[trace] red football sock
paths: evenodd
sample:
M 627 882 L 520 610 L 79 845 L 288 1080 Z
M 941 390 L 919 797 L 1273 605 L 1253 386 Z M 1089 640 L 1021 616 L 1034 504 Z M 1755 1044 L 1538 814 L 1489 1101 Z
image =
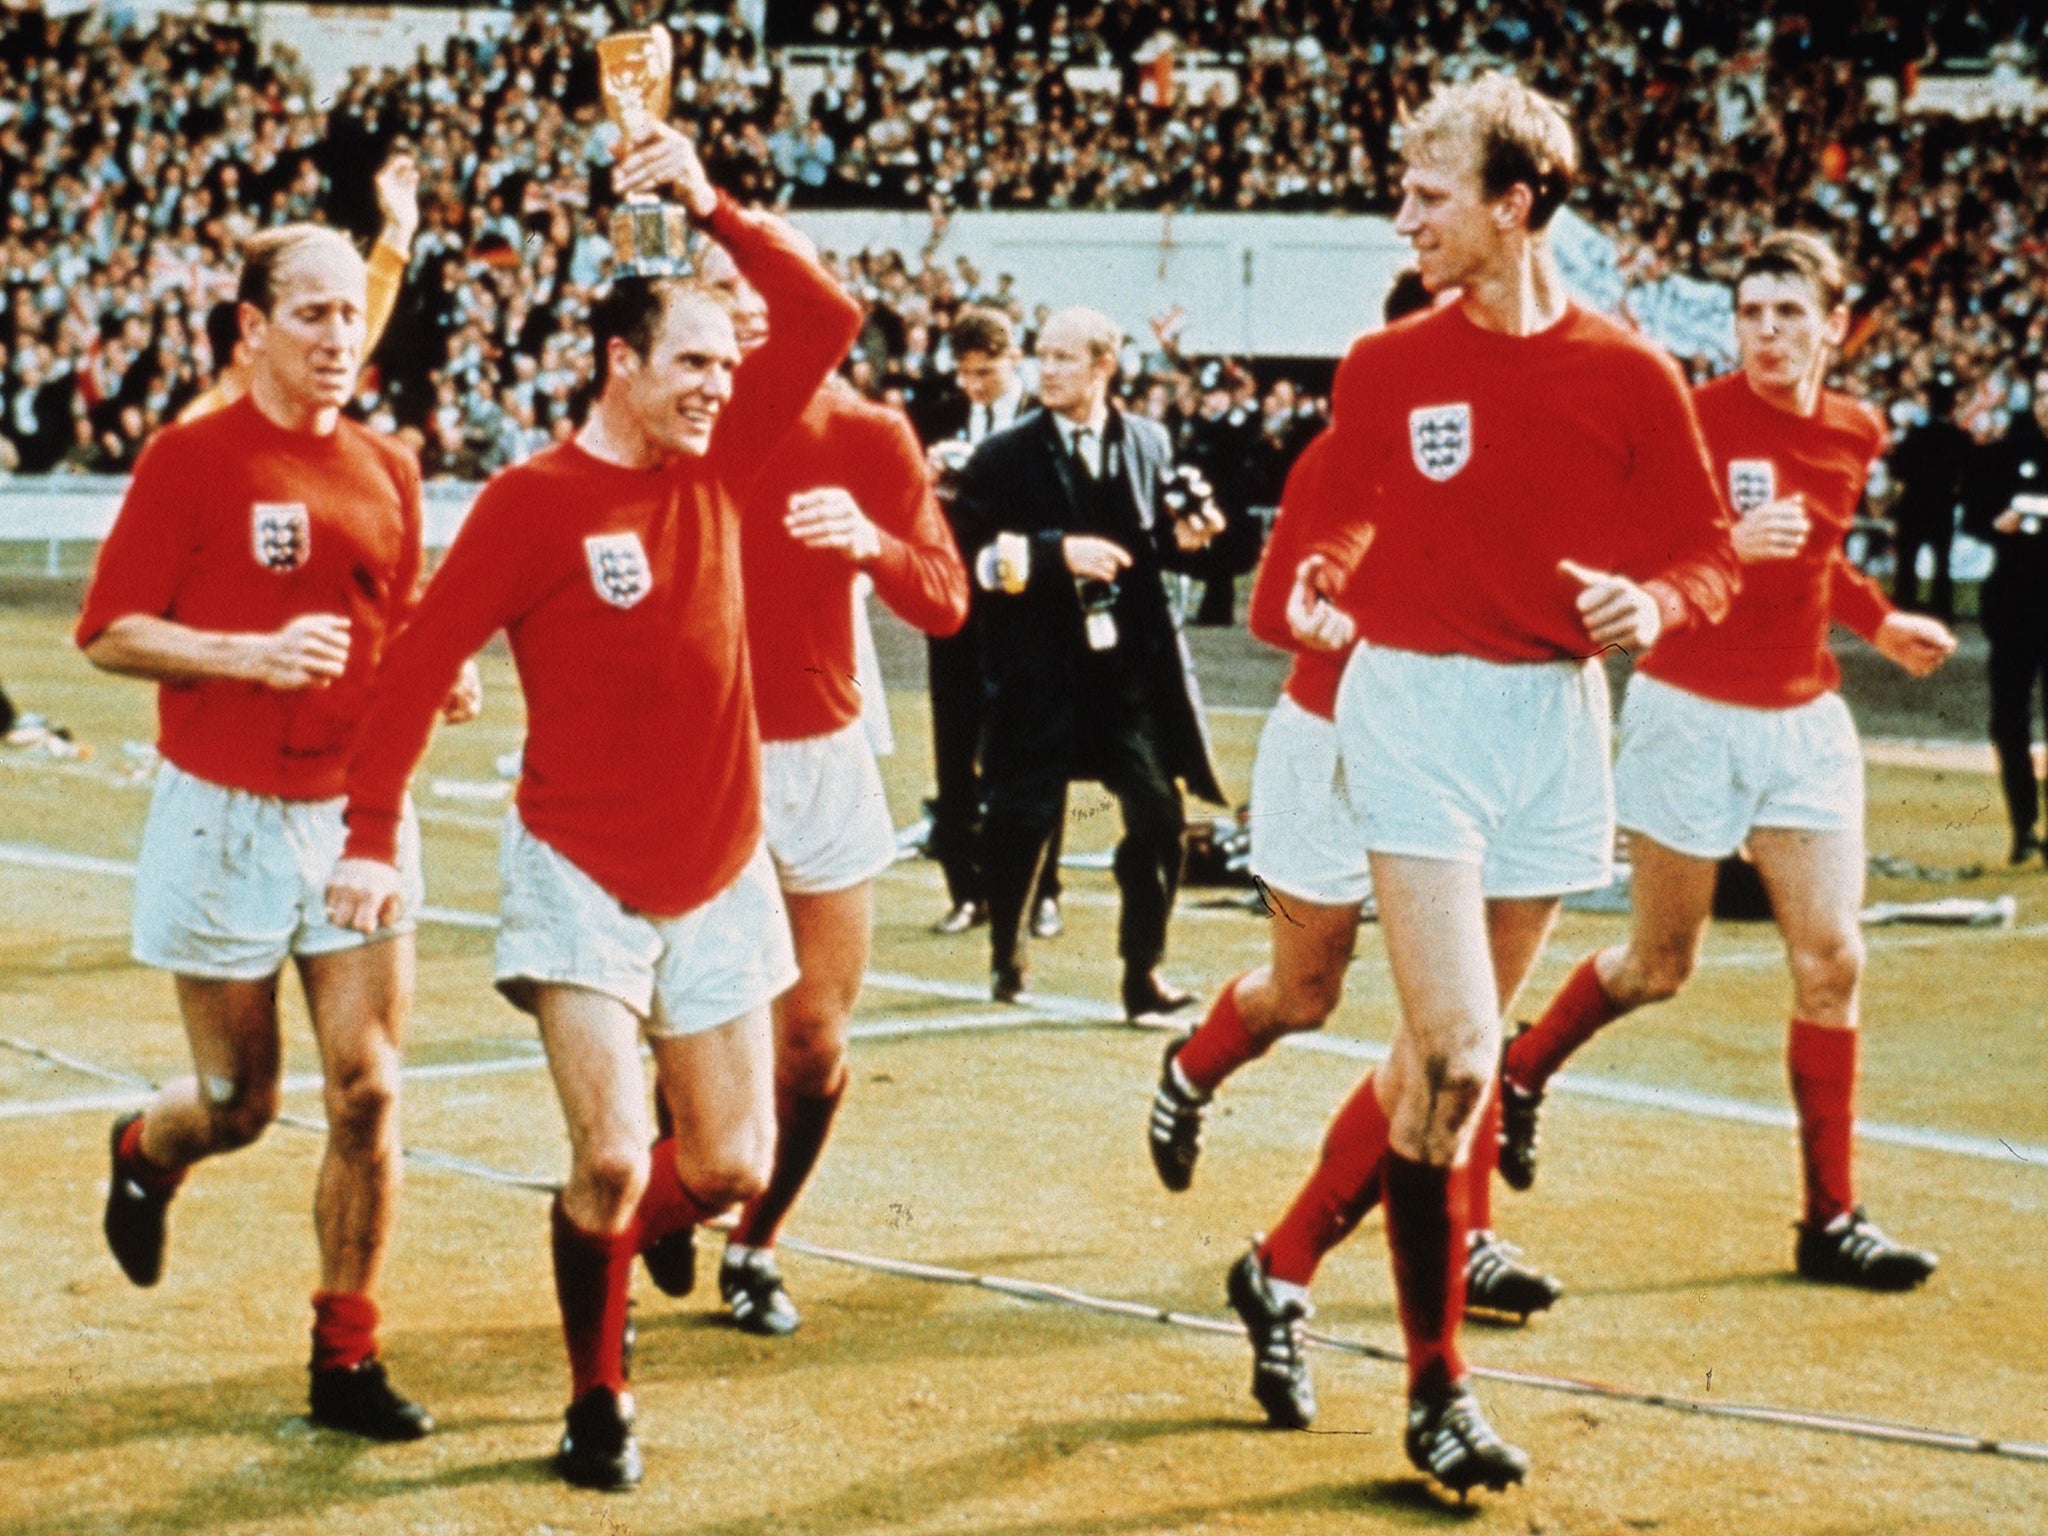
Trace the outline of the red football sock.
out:
M 150 1194 L 160 1196 L 168 1195 L 176 1191 L 185 1179 L 185 1168 L 164 1168 L 148 1157 L 142 1147 L 143 1117 L 137 1117 L 124 1129 L 119 1142 L 118 1157 L 122 1173 L 133 1180 Z
M 1491 1230 L 1491 1193 L 1494 1173 L 1498 1168 L 1501 1119 L 1501 1097 L 1497 1081 L 1489 1087 L 1466 1162 L 1460 1172 L 1465 1185 L 1468 1230 Z
M 1224 986 L 1201 1024 L 1175 1054 L 1175 1063 L 1190 1085 L 1204 1098 L 1212 1094 L 1236 1069 L 1264 1055 L 1271 1042 L 1259 1043 L 1248 1033 L 1236 998 L 1237 987 L 1246 978 L 1242 974 Z
M 1505 1075 L 1521 1088 L 1540 1090 L 1567 1059 L 1601 1028 L 1628 1011 L 1618 1008 L 1601 986 L 1593 955 L 1580 963 L 1534 1025 L 1509 1044 L 1504 1063 Z
M 1853 1105 L 1857 1052 L 1857 1030 L 1829 1027 L 1795 1019 L 1791 1025 L 1788 1042 L 1788 1068 L 1800 1123 L 1807 1221 L 1824 1225 L 1853 1208 Z
M 616 1235 L 584 1231 L 565 1215 L 559 1195 L 552 1208 L 552 1246 L 557 1295 L 572 1372 L 572 1402 L 600 1384 L 622 1394 L 627 1389 L 624 1355 L 631 1268 L 637 1245 L 634 1227 Z
M 376 1304 L 369 1296 L 355 1293 L 316 1292 L 312 1299 L 315 1315 L 312 1333 L 312 1367 L 317 1370 L 355 1367 L 378 1353 L 377 1333 L 380 1317 Z
M 842 1064 L 836 1088 L 822 1096 L 808 1096 L 778 1093 L 778 1128 L 774 1168 L 767 1189 L 743 1209 L 731 1239 L 747 1247 L 772 1247 L 782 1226 L 819 1159 L 846 1089 L 849 1075 Z
M 682 1184 L 677 1167 L 673 1135 L 656 1142 L 650 1152 L 649 1180 L 636 1213 L 637 1248 L 644 1249 L 677 1231 L 697 1225 L 714 1213 L 704 1209 Z
M 1389 1126 L 1377 1096 L 1374 1076 L 1369 1074 L 1337 1113 L 1326 1135 L 1317 1166 L 1294 1201 L 1258 1252 L 1268 1276 L 1304 1286 L 1310 1283 L 1322 1257 L 1349 1235 L 1380 1199 L 1382 1163 L 1387 1154 Z
M 1463 1181 L 1450 1170 L 1413 1161 L 1389 1149 L 1383 1175 L 1386 1209 L 1386 1223 L 1400 1318 L 1406 1344 L 1410 1393 L 1440 1393 L 1466 1373 L 1456 1342 L 1465 1302 Z

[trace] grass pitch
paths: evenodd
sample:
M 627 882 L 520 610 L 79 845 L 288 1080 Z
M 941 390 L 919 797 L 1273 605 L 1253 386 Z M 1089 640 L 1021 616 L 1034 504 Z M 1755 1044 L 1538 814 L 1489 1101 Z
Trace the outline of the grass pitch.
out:
M 2048 1528 L 2048 1467 L 1486 1383 L 1481 1393 L 1498 1426 L 1533 1455 L 1530 1487 L 1461 1507 L 1430 1493 L 1402 1458 L 1397 1367 L 1319 1354 L 1322 1419 L 1310 1434 L 1262 1429 L 1240 1341 L 786 1256 L 805 1328 L 781 1343 L 731 1331 L 704 1292 L 675 1304 L 639 1284 L 637 1383 L 648 1484 L 622 1499 L 567 1491 L 547 1471 L 566 1388 L 539 1195 L 415 1165 L 385 1291 L 387 1362 L 442 1422 L 431 1441 L 388 1449 L 313 1430 L 302 1420 L 315 1137 L 289 1129 L 196 1173 L 177 1202 L 166 1281 L 150 1293 L 126 1285 L 99 1237 L 108 1116 L 133 1090 L 11 1049 L 0 1051 L 0 1299 L 12 1323 L 0 1344 L 0 1529 L 36 1536 L 113 1532 L 353 1533 L 1350 1532 L 1465 1526 L 1499 1532 L 2037 1532 Z M 2048 1185 L 2048 933 L 2039 865 L 1958 885 L 1879 880 L 1872 898 L 2015 894 L 2014 930 L 1873 930 L 1861 1110 L 1868 1121 L 1938 1133 L 1933 1146 L 1864 1139 L 1858 1185 L 1880 1222 L 1944 1256 L 1927 1290 L 1883 1298 L 1805 1286 L 1789 1274 L 1798 1169 L 1790 1130 L 1732 1116 L 1784 1110 L 1785 978 L 1768 925 L 1723 925 L 1687 994 L 1604 1033 L 1553 1097 L 1537 1191 L 1496 1196 L 1498 1223 L 1569 1286 L 1565 1303 L 1523 1330 L 1467 1326 L 1475 1362 L 1704 1400 L 1766 1403 L 2048 1442 L 2048 1335 L 2040 1279 Z M 1113 887 L 1106 872 L 1071 872 L 1068 934 L 1034 949 L 1034 986 L 1075 1004 L 989 1025 L 983 939 L 930 936 L 943 896 L 934 866 L 910 862 L 885 876 L 852 1095 L 791 1234 L 833 1246 L 1222 1316 L 1222 1274 L 1250 1231 L 1277 1216 L 1362 1063 L 1330 1049 L 1282 1048 L 1224 1090 L 1193 1192 L 1169 1197 L 1153 1182 L 1142 1134 L 1161 1038 L 1086 1020 L 1114 994 Z M 0 674 L 19 703 L 71 726 L 89 761 L 0 755 L 0 1035 L 107 1069 L 163 1078 L 185 1068 L 167 980 L 127 960 L 127 881 L 146 793 L 120 746 L 152 736 L 150 690 L 94 675 L 66 644 L 63 613 L 0 608 Z M 405 1108 L 407 1144 L 518 1174 L 559 1175 L 564 1138 L 529 1025 L 489 991 L 489 932 L 441 924 L 425 930 Z M 489 657 L 486 719 L 440 736 L 420 781 L 432 901 L 472 913 L 494 908 L 497 807 L 464 796 L 520 738 L 519 700 L 503 657 Z M 1981 771 L 1873 766 L 1872 846 L 1933 867 L 1980 861 L 2003 848 L 1993 781 Z M 1316 1326 L 1360 1341 L 1399 1344 L 1377 1220 L 1325 1265 Z M 1264 955 L 1263 920 L 1191 890 L 1175 926 L 1171 973 L 1208 990 Z M 1393 1009 L 1381 948 L 1368 928 L 1331 1039 L 1366 1051 L 1388 1035 Z M 911 819 L 927 773 L 922 695 L 892 699 L 901 752 L 885 769 L 898 823 Z M 1531 1007 L 1623 919 L 1570 913 L 1523 1001 Z M 1106 849 L 1116 818 L 1099 795 L 1076 794 L 1069 848 Z M 1215 720 L 1226 785 L 1246 783 L 1256 718 Z M 314 1069 L 295 999 L 290 1070 Z M 317 1094 L 301 1087 L 287 1108 L 317 1115 Z

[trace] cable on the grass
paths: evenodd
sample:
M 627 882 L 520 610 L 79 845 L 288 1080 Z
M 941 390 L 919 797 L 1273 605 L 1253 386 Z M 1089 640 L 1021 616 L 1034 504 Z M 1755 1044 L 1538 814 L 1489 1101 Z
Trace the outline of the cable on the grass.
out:
M 1981 1436 L 1859 1415 L 1712 1400 L 1629 1388 L 1582 1378 L 1473 1364 L 1472 1375 L 1509 1385 L 1693 1415 L 2048 1465 L 2048 1444 Z M 986 1290 L 1015 1300 L 1055 1305 L 1211 1334 L 1245 1337 L 1245 1329 L 1233 1321 L 1090 1293 L 1056 1284 L 854 1252 L 786 1236 L 777 1239 L 781 1248 L 831 1263 L 908 1280 Z M 406 1148 L 402 1154 L 407 1162 L 502 1186 L 553 1195 L 561 1189 L 558 1182 L 424 1149 Z M 153 1088 L 159 1086 L 142 1074 L 111 1068 L 10 1036 L 0 1036 L 0 1046 L 100 1080 Z M 1405 1364 L 1405 1352 L 1381 1344 L 1305 1329 L 1304 1341 L 1317 1349 L 1390 1364 Z M 313 1117 L 282 1113 L 276 1123 L 325 1136 L 328 1125 Z

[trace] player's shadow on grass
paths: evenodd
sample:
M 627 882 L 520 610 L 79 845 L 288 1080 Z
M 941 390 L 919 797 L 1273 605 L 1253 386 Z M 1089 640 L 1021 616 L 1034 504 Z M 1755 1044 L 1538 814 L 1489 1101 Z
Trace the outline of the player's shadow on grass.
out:
M 1564 1305 L 1569 1305 L 1572 1298 L 1602 1298 L 1615 1299 L 1704 1292 L 1789 1290 L 1809 1286 L 1788 1268 L 1779 1269 L 1683 1275 L 1633 1283 L 1586 1284 L 1577 1282 L 1570 1287 Z
M 1051 1477 L 1063 1482 L 1108 1481 L 1097 1458 L 1155 1446 L 1181 1438 L 1256 1428 L 1247 1420 L 1206 1418 L 1076 1420 L 1025 1425 L 999 1444 L 860 1482 L 815 1502 L 766 1514 L 673 1529 L 694 1536 L 837 1536 L 846 1531 L 908 1528 L 961 1520 L 976 1503 L 1002 1499 L 1016 1486 Z M 1463 1508 L 1435 1496 L 1417 1479 L 1385 1479 L 1367 1483 L 1320 1483 L 1242 1497 L 1165 1499 L 1148 1505 L 1142 1492 L 1127 1493 L 1124 1510 L 1097 1503 L 1084 1513 L 1008 1523 L 976 1517 L 970 1523 L 979 1536 L 1124 1536 L 1195 1526 L 1214 1520 L 1332 1513 L 1376 1516 L 1376 1529 L 1435 1528 L 1452 1519 L 1479 1515 L 1482 1503 Z M 1183 1448 L 1185 1454 L 1199 1454 L 1199 1445 Z M 1035 1503 L 1046 1495 L 1029 1493 Z

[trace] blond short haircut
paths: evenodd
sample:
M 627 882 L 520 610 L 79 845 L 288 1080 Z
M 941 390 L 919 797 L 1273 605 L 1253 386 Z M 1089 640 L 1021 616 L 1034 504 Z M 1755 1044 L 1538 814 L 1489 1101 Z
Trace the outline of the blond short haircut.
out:
M 1116 323 L 1105 314 L 1092 308 L 1077 306 L 1057 311 L 1047 318 L 1041 334 L 1057 325 L 1075 330 L 1093 358 L 1108 357 L 1115 359 L 1120 357 L 1123 335 Z
M 1529 186 L 1532 201 L 1528 221 L 1530 231 L 1542 231 L 1567 199 L 1577 173 L 1578 151 L 1569 121 L 1560 105 L 1503 72 L 1493 71 L 1461 83 L 1438 85 L 1420 108 L 1403 118 L 1400 149 L 1409 162 L 1437 162 L 1465 151 L 1477 169 L 1483 191 L 1489 199 L 1501 198 L 1517 183 Z
M 252 305 L 268 316 L 272 312 L 278 293 L 280 272 L 301 256 L 323 251 L 341 253 L 360 266 L 363 260 L 347 236 L 325 226 L 301 222 L 266 229 L 250 237 L 242 246 L 242 262 L 237 291 L 237 302 Z

